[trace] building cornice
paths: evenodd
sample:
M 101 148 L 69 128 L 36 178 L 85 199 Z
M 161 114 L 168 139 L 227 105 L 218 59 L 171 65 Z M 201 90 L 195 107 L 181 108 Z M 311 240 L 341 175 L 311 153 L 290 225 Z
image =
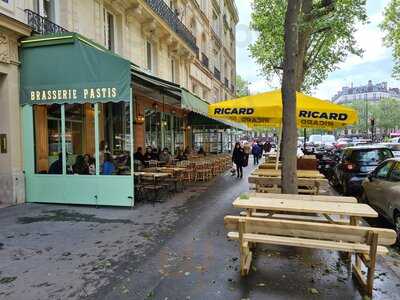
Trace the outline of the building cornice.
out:
M 32 35 L 31 34 L 32 30 L 28 25 L 13 18 L 4 14 L 0 13 L 0 28 L 4 28 L 9 31 L 13 32 L 15 34 L 20 37 L 24 37 Z
M 235 25 L 238 24 L 239 20 L 238 10 L 234 1 L 235 0 L 224 0 L 227 4 L 227 5 L 230 10 L 235 22 Z M 250 6 L 250 3 L 249 4 Z

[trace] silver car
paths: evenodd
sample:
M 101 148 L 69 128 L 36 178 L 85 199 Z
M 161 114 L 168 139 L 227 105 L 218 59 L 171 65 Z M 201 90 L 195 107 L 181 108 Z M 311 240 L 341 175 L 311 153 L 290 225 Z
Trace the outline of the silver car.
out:
M 394 225 L 398 236 L 398 240 L 400 243 L 400 158 L 387 159 L 382 163 L 366 178 L 362 184 L 363 189 L 362 200 L 363 202 L 367 203 L 373 207 L 384 217 L 391 223 Z

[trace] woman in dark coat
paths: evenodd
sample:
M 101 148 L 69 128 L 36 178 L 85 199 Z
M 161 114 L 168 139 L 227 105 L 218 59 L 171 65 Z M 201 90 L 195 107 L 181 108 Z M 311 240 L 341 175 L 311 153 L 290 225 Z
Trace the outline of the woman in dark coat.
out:
M 236 164 L 237 172 L 237 177 L 239 178 L 243 178 L 243 167 L 245 163 L 245 154 L 244 150 L 241 146 L 239 142 L 238 141 L 235 145 L 235 147 L 232 156 L 232 161 Z

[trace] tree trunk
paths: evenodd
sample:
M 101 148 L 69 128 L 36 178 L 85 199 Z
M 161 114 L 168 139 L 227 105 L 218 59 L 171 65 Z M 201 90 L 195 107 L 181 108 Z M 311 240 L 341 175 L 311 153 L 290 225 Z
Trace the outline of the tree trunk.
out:
M 282 143 L 284 146 L 282 150 L 282 159 L 283 163 L 282 170 L 282 193 L 291 194 L 297 194 L 297 140 L 298 138 L 296 116 L 296 85 L 298 42 L 298 24 L 300 12 L 301 0 L 289 0 L 285 20 L 285 50 L 284 65 L 282 87 L 283 115 L 283 128 Z
M 298 52 L 297 59 L 298 65 L 297 63 L 296 78 L 296 90 L 300 91 L 304 81 L 307 66 L 306 65 L 306 55 L 309 45 L 311 39 L 312 29 L 313 31 L 310 16 L 312 11 L 313 5 L 312 0 L 302 0 L 301 9 L 301 13 L 303 17 L 303 22 L 301 27 L 298 31 Z

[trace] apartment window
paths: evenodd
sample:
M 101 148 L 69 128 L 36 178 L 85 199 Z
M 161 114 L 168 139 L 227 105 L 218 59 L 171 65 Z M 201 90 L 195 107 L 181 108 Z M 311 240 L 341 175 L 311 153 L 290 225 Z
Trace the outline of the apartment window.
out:
M 59 9 L 59 0 L 34 0 L 33 3 L 33 10 L 45 18 L 55 23 L 59 23 L 59 13 L 58 15 Z
M 147 69 L 152 72 L 154 72 L 154 55 L 153 51 L 154 51 L 152 43 L 149 41 L 147 41 L 146 44 L 146 55 Z
M 219 26 L 219 17 L 218 15 L 214 10 L 213 15 L 213 28 L 215 32 L 219 35 L 220 31 Z
M 115 36 L 116 38 L 115 29 L 115 16 L 109 11 L 105 9 L 104 12 L 104 28 L 105 42 L 105 46 L 111 51 L 115 52 Z
M 171 60 L 170 62 L 171 66 L 171 81 L 175 83 L 179 84 L 179 66 L 176 60 L 172 59 Z

